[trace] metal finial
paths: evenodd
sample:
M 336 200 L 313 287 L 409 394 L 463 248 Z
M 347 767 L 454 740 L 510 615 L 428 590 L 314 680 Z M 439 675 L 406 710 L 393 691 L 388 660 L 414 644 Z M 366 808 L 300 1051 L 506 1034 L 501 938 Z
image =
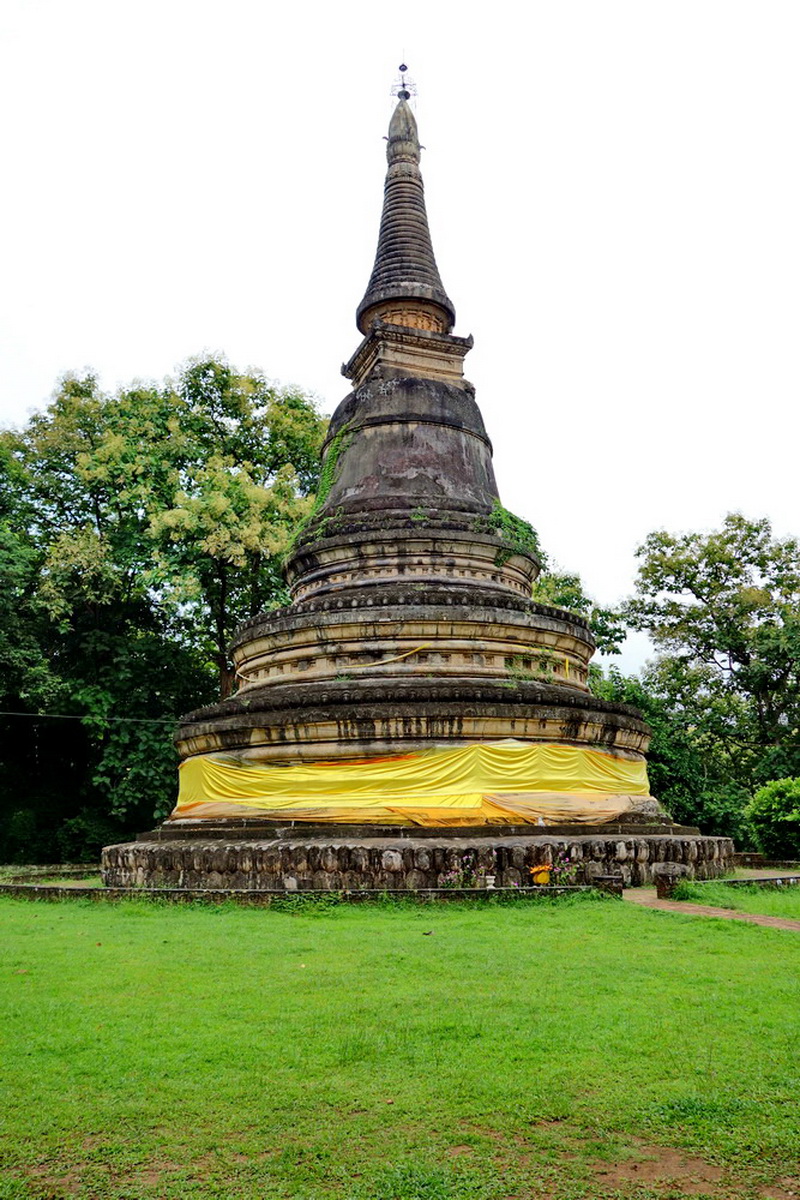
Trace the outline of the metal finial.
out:
M 391 93 L 399 99 L 407 101 L 414 95 L 416 95 L 416 85 L 411 81 L 406 79 L 406 75 L 408 68 L 405 63 L 401 63 L 398 69 L 400 77 L 392 86 Z

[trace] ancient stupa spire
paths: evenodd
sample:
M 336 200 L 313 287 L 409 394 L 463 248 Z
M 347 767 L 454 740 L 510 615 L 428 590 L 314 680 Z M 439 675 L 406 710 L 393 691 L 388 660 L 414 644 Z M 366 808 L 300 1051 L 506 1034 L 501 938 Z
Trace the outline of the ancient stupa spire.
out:
M 425 205 L 423 182 L 420 169 L 420 148 L 415 117 L 408 103 L 410 96 L 404 77 L 407 68 L 402 64 L 398 101 L 390 122 L 387 143 L 387 169 L 383 210 L 375 262 L 367 290 L 357 310 L 357 324 L 362 333 L 367 334 L 373 321 L 379 319 L 395 324 L 449 333 L 455 323 L 455 310 L 443 287 L 434 256 Z
M 182 781 L 178 804 L 166 826 L 137 842 L 103 850 L 106 885 L 302 891 L 446 887 L 470 858 L 488 888 L 491 871 L 502 888 L 527 884 L 535 867 L 567 851 L 588 883 L 615 872 L 631 885 L 650 880 L 654 861 L 688 862 L 703 877 L 715 876 L 731 861 L 732 841 L 700 838 L 697 830 L 673 825 L 648 792 L 644 755 L 651 732 L 634 709 L 592 696 L 586 682 L 594 641 L 584 617 L 530 599 L 539 564 L 534 531 L 500 505 L 484 423 L 462 365 L 472 341 L 450 333 L 454 314 L 432 257 L 419 170 L 419 144 L 403 81 L 390 130 L 386 198 L 375 270 L 358 314 L 364 338 L 343 371 L 354 385 L 330 419 L 315 510 L 296 534 L 285 568 L 293 602 L 244 622 L 231 649 L 241 687 L 234 697 L 184 716 L 178 737 Z

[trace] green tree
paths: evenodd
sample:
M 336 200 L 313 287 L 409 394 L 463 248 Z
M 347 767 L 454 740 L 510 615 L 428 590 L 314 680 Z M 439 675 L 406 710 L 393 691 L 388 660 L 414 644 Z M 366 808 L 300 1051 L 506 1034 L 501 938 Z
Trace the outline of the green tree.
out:
M 651 534 L 638 552 L 637 595 L 626 605 L 625 614 L 632 627 L 647 631 L 662 654 L 660 671 L 677 707 L 682 707 L 694 729 L 698 744 L 725 756 L 730 778 L 749 787 L 781 773 L 800 769 L 800 550 L 796 538 L 774 539 L 768 520 L 750 521 L 739 514 L 729 514 L 718 532 L 675 536 L 662 531 Z
M 63 737 L 49 717 L 28 726 L 48 749 L 48 768 L 17 774 L 4 799 L 6 834 L 24 843 L 25 831 L 61 828 L 60 850 L 108 837 L 109 823 L 135 827 L 169 810 L 174 799 L 176 758 L 171 738 L 180 713 L 228 693 L 233 679 L 226 648 L 239 621 L 284 599 L 279 564 L 292 527 L 310 505 L 325 424 L 311 401 L 295 390 L 274 388 L 259 374 L 239 374 L 223 361 L 205 358 L 188 364 L 175 383 L 129 387 L 112 396 L 101 392 L 94 377 L 64 379 L 50 404 L 21 430 L 0 435 L 0 600 L 0 683 L 9 709 L 32 713 L 61 712 L 81 720 L 72 737 Z M 22 718 L 0 731 L 13 762 Z M 51 803 L 55 770 L 62 802 L 55 824 Z
M 234 681 L 226 647 L 240 621 L 285 598 L 279 562 L 293 526 L 309 511 L 325 423 L 310 400 L 295 389 L 277 389 L 257 374 L 239 374 L 222 360 L 204 359 L 191 362 L 173 385 L 125 388 L 114 397 L 101 394 L 93 377 L 65 380 L 47 411 L 33 417 L 27 428 L 9 440 L 18 462 L 27 472 L 45 559 L 38 597 L 55 620 L 68 621 L 75 602 L 107 608 L 112 597 L 156 611 L 178 639 L 192 644 L 214 663 L 222 696 L 228 694 Z
M 640 676 L 625 676 L 614 664 L 604 672 L 598 667 L 590 667 L 590 683 L 593 693 L 604 699 L 631 705 L 638 709 L 651 729 L 652 737 L 647 757 L 651 791 L 678 822 L 699 827 L 708 835 L 733 837 L 739 845 L 749 842 L 750 831 L 743 811 L 749 795 L 747 788 L 733 777 L 727 756 L 717 742 L 695 721 L 692 692 L 675 688 L 676 679 L 669 671 L 670 664 L 660 661 L 648 665 Z
M 289 601 L 282 581 L 281 560 L 294 527 L 311 511 L 311 492 L 318 480 L 319 456 L 326 424 L 308 398 L 293 389 L 276 389 L 260 376 L 238 374 L 222 362 L 206 360 L 191 363 L 178 383 L 181 442 L 177 480 L 165 504 L 151 505 L 149 531 L 157 546 L 155 579 L 164 599 L 175 610 L 192 613 L 195 627 L 205 631 L 204 647 L 217 668 L 221 695 L 229 695 L 234 679 L 226 649 L 238 624 L 266 607 Z
M 618 653 L 626 637 L 625 625 L 619 613 L 614 610 L 600 606 L 586 593 L 580 575 L 545 568 L 534 584 L 531 599 L 540 603 L 549 604 L 566 609 L 579 615 L 587 620 L 600 653 L 613 654 Z
M 146 515 L 97 469 L 120 413 L 91 378 L 63 381 L 47 411 L 35 415 L 23 431 L 4 434 L 0 443 L 15 520 L 18 573 L 2 572 L 16 592 L 12 649 L 0 662 L 3 695 L 0 850 L 5 858 L 54 858 L 87 854 L 95 858 L 100 844 L 138 828 L 172 805 L 176 757 L 170 740 L 179 711 L 213 696 L 205 662 L 188 640 L 181 641 L 147 585 L 148 553 L 153 556 Z
M 676 536 L 661 530 L 650 535 L 638 552 L 637 594 L 622 610 L 631 627 L 647 631 L 661 654 L 644 672 L 639 695 L 627 684 L 628 699 L 639 707 L 654 730 L 650 759 L 655 791 L 678 819 L 701 826 L 706 832 L 728 834 L 743 843 L 751 836 L 744 809 L 752 790 L 772 778 L 800 772 L 800 559 L 796 538 L 774 539 L 768 520 L 753 521 L 731 513 L 717 532 Z
M 54 690 L 55 681 L 41 647 L 38 634 L 40 623 L 32 606 L 40 567 L 41 557 L 28 533 L 32 513 L 24 498 L 24 473 L 7 446 L 0 442 L 0 707 L 8 708 L 10 702 L 29 703 L 48 699 Z

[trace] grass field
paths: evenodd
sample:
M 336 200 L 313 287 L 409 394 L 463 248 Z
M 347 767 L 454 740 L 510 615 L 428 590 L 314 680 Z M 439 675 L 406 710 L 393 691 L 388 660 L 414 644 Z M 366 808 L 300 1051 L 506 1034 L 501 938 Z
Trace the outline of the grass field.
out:
M 789 932 L 647 911 L 619 901 L 579 898 L 559 902 L 311 907 L 276 910 L 81 901 L 53 904 L 0 898 L 2 1077 L 2 1200 L 175 1200 L 179 1197 L 323 1200 L 561 1200 L 700 1196 L 786 1199 L 799 1194 L 800 936 Z
M 729 887 L 723 884 L 696 884 L 691 881 L 679 884 L 675 897 L 697 903 L 751 913 L 796 919 L 800 919 L 800 886 L 769 887 L 747 886 Z

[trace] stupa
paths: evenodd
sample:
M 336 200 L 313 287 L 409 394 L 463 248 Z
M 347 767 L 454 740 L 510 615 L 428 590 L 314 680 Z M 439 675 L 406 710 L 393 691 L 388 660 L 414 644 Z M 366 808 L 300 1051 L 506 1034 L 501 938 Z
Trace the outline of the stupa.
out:
M 356 317 L 363 339 L 342 369 L 353 385 L 329 423 L 316 510 L 297 534 L 285 565 L 293 603 L 241 626 L 231 651 L 241 686 L 233 697 L 185 716 L 177 738 L 182 761 L 179 804 L 159 830 L 103 852 L 104 881 L 109 885 L 258 888 L 419 888 L 494 876 L 497 886 L 527 884 L 531 867 L 566 851 L 585 877 L 620 872 L 630 884 L 646 881 L 656 861 L 681 861 L 702 877 L 720 873 L 729 863 L 733 844 L 674 824 L 649 793 L 645 759 L 650 733 L 637 710 L 596 698 L 586 684 L 594 640 L 584 619 L 529 598 L 540 567 L 534 530 L 502 507 L 493 473 L 491 444 L 463 365 L 473 339 L 454 335 L 455 311 L 437 269 L 426 214 L 416 122 L 403 79 L 389 127 L 384 201 L 374 268 Z

